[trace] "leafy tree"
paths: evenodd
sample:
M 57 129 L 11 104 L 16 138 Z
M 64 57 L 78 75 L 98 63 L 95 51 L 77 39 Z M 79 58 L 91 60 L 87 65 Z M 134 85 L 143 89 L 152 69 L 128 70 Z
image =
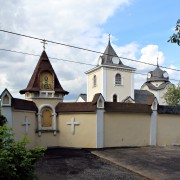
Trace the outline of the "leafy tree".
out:
M 43 156 L 45 150 L 46 149 L 38 147 L 29 149 L 25 147 L 29 142 L 30 141 L 26 138 L 28 137 L 23 137 L 23 139 L 19 141 L 15 141 L 13 136 L 12 129 L 8 128 L 6 124 L 2 125 L 4 126 L 0 126 L 0 179 L 13 180 L 24 180 L 33 179 L 35 178 L 34 169 L 33 165 L 39 158 Z
M 163 97 L 164 97 L 167 104 L 172 106 L 176 106 L 180 105 L 180 82 L 177 86 L 173 85 L 168 87 L 167 91 L 164 95 Z
M 168 41 L 168 42 L 175 43 L 177 43 L 180 47 L 180 19 L 178 19 L 176 25 L 175 29 L 176 33 L 173 34 Z
M 6 117 L 5 117 L 2 115 L 0 115 L 0 126 L 3 126 L 6 122 L 7 124 L 7 120 Z

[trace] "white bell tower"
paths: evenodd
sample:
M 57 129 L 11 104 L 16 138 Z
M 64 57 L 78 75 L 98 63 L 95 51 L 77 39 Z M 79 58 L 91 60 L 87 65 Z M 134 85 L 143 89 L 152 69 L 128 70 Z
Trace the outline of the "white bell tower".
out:
M 87 101 L 92 101 L 93 98 L 95 94 L 100 93 L 102 94 L 105 100 L 105 101 L 116 102 L 120 102 L 124 99 L 129 96 L 133 99 L 134 99 L 134 76 L 135 68 L 130 67 L 123 64 L 121 60 L 117 55 L 112 46 L 109 39 L 108 44 L 103 55 L 99 57 L 98 61 L 98 65 L 94 68 L 86 72 L 87 78 Z

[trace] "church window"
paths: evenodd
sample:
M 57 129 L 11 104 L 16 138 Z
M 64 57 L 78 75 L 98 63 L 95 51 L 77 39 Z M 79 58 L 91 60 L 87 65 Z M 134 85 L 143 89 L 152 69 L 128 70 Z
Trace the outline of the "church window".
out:
M 93 86 L 95 87 L 97 84 L 97 79 L 96 75 L 94 75 L 93 80 Z
M 54 83 L 53 79 L 54 79 L 52 74 L 50 72 L 46 71 L 44 73 L 43 71 L 40 75 L 40 89 L 43 90 L 53 90 L 54 88 Z
M 48 108 L 46 108 L 42 110 L 42 126 L 43 128 L 52 127 L 52 110 Z
M 115 85 L 121 85 L 121 76 L 118 72 L 118 74 L 116 74 L 115 79 Z
M 117 102 L 117 95 L 115 93 L 113 96 L 113 102 Z
M 58 131 L 57 128 L 56 119 L 56 115 L 55 110 L 53 106 L 49 104 L 45 104 L 41 105 L 38 109 L 39 109 L 38 112 L 38 122 L 37 131 L 39 136 L 41 136 L 41 133 L 44 132 L 53 132 L 53 133 L 55 136 Z
M 3 99 L 3 104 L 7 105 L 10 104 L 10 100 L 7 94 L 6 94 Z

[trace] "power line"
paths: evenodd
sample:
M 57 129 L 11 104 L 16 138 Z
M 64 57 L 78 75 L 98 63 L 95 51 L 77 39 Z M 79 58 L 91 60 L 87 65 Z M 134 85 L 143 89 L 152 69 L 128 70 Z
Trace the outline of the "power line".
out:
M 86 65 L 92 66 L 96 66 L 96 65 L 85 63 L 77 61 L 69 60 L 60 58 L 48 57 L 50 59 L 60 60 L 63 61 L 75 63 Z M 40 57 L 40 55 L 36 55 L 36 54 L 29 53 L 18 51 L 6 49 L 0 49 L 1 51 L 5 51 L 15 53 L 26 55 L 32 55 L 30 56 Z
M 85 48 L 80 47 L 67 44 L 53 41 L 49 40 L 46 40 L 41 38 L 35 37 L 28 35 L 26 35 L 22 34 L 9 31 L 0 29 L 1 32 L 3 32 L 15 35 L 24 37 L 33 39 L 37 40 L 44 41 L 51 43 L 60 45 L 65 46 L 72 48 L 78 49 L 91 52 L 104 55 L 112 56 L 112 55 L 100 52 L 101 51 L 97 51 Z M 150 63 L 145 62 L 136 60 L 134 59 L 127 58 L 119 56 L 117 56 L 118 58 L 123 59 L 130 61 L 131 61 L 144 64 L 153 66 L 157 66 L 157 65 Z M 172 68 L 171 68 L 164 66 L 159 66 L 159 67 L 167 69 L 176 71 L 180 71 L 180 70 Z
M 73 63 L 77 63 L 78 64 L 91 66 L 96 67 L 97 65 L 90 64 L 77 61 L 69 60 L 60 58 L 48 57 L 50 59 L 63 61 Z M 21 54 L 25 55 L 29 55 L 37 57 L 40 57 L 40 55 L 36 55 L 36 54 L 29 53 L 18 51 L 6 49 L 0 49 L 0 51 L 4 51 L 8 52 Z M 142 73 L 138 72 L 134 72 L 134 74 L 142 75 L 147 76 L 147 74 Z M 174 81 L 178 81 L 180 80 L 174 79 L 169 79 Z

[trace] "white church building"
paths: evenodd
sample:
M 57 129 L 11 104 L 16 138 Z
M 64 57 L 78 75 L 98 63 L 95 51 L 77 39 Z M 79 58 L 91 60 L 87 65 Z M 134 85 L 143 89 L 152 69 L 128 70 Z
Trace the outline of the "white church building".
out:
M 159 105 L 167 105 L 165 101 L 163 96 L 167 90 L 168 86 L 173 84 L 169 81 L 169 77 L 167 72 L 160 69 L 159 65 L 152 71 L 148 72 L 147 77 L 147 81 L 142 86 L 140 90 L 134 90 L 134 74 L 136 70 L 135 68 L 124 65 L 121 60 L 116 53 L 112 46 L 110 41 L 109 41 L 103 55 L 99 57 L 96 67 L 86 72 L 87 78 L 87 94 L 80 94 L 76 101 L 79 102 L 86 102 L 84 101 L 91 102 L 95 94 L 101 93 L 105 100 L 111 102 L 124 102 L 145 103 L 151 97 L 155 96 L 157 100 Z

